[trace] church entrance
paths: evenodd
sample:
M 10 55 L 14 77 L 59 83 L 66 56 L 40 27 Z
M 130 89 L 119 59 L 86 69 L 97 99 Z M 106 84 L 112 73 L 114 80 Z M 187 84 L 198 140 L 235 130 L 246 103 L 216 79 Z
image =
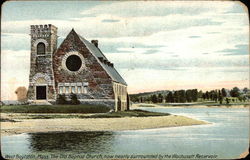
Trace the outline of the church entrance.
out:
M 46 86 L 36 86 L 36 99 L 38 100 L 42 100 L 46 99 Z

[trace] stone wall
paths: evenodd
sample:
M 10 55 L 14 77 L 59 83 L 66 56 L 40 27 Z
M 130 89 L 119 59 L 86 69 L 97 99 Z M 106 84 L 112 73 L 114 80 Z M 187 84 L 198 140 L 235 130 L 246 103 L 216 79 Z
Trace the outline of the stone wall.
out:
M 56 93 L 59 94 L 59 89 L 58 84 L 63 83 L 80 83 L 78 82 L 88 83 L 87 93 L 78 93 L 76 94 L 79 99 L 114 99 L 114 95 L 112 83 L 112 79 L 111 78 L 102 67 L 94 56 L 93 56 L 80 39 L 73 29 L 62 43 L 53 56 L 53 68 L 55 80 L 55 85 Z M 83 63 L 83 67 L 79 71 L 73 72 L 64 67 L 63 63 L 65 59 L 68 55 L 66 54 L 73 54 L 77 55 L 82 58 Z M 83 103 L 88 103 L 87 101 Z
M 81 104 L 85 104 L 96 105 L 106 106 L 110 108 L 111 110 L 115 110 L 115 100 L 113 99 L 106 99 L 108 100 L 102 99 L 95 99 L 91 100 L 85 99 L 87 100 L 80 100 Z

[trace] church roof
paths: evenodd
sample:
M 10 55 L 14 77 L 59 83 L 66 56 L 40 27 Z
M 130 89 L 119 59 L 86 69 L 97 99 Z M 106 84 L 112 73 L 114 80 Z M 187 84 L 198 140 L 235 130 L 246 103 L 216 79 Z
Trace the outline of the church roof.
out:
M 112 79 L 114 81 L 122 84 L 127 85 L 125 81 L 117 71 L 115 68 L 109 65 L 102 62 L 101 62 L 99 58 L 102 58 L 104 60 L 108 61 L 108 60 L 98 47 L 97 47 L 93 44 L 88 41 L 81 36 L 77 34 L 82 42 L 85 44 L 88 49 L 97 59 L 97 60 L 105 70 Z

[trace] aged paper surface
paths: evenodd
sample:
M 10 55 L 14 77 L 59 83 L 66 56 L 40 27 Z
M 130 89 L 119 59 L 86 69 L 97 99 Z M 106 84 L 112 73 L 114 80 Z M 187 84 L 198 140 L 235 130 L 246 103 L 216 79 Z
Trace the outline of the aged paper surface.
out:
M 249 32 L 248 13 L 245 5 L 240 2 L 226 1 L 76 1 L 8 1 L 3 4 L 1 22 L 1 157 L 9 159 L 231 159 L 242 158 L 248 156 L 249 140 L 249 101 L 250 97 L 249 82 Z

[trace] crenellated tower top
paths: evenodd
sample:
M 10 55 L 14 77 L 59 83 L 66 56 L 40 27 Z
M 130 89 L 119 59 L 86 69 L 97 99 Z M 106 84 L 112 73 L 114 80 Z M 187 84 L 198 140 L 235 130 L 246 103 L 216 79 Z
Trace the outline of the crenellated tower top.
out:
M 57 35 L 57 27 L 53 26 L 55 25 L 48 24 L 44 24 L 46 25 L 31 25 L 30 28 L 30 32 L 32 37 L 46 37 L 51 35 L 49 34 L 53 34 Z

